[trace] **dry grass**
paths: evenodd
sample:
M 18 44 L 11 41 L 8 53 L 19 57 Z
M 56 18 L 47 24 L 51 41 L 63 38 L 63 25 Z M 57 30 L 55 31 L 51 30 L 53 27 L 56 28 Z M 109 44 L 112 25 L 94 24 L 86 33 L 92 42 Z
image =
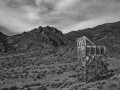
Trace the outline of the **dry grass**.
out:
M 8 88 L 8 90 L 12 87 L 15 86 L 24 90 L 26 88 L 29 90 L 41 90 L 40 88 L 44 87 L 49 89 L 50 90 L 58 90 L 62 89 L 69 90 L 104 90 L 106 83 L 108 81 L 102 81 L 101 83 L 97 82 L 99 83 L 86 84 L 89 86 L 87 86 L 83 83 L 82 85 L 81 82 L 83 81 L 79 82 L 78 81 L 77 62 L 76 53 L 73 53 L 77 50 L 76 49 L 71 47 L 69 50 L 66 46 L 65 49 L 61 48 L 56 52 L 52 50 L 47 51 L 43 53 L 44 52 L 25 53 L 21 55 L 21 54 L 16 56 L 15 54 L 11 56 L 13 57 L 5 56 L 3 57 L 5 58 L 1 58 L 0 63 L 0 89 L 4 88 Z M 109 68 L 111 70 L 113 70 L 113 73 L 116 74 L 120 72 L 119 70 L 120 66 L 119 59 L 112 58 L 108 58 Z M 111 88 L 114 86 L 118 88 L 119 87 L 111 84 L 109 84 L 107 88 Z M 110 89 L 105 89 L 105 90 L 109 90 Z

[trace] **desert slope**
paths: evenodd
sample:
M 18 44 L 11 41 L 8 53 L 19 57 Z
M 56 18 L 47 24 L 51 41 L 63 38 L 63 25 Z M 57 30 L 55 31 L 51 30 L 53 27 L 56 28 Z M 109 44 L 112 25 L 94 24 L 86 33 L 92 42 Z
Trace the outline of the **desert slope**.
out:
M 77 38 L 84 36 L 86 36 L 91 40 L 97 45 L 101 45 L 106 46 L 108 53 L 113 53 L 111 54 L 116 53 L 118 53 L 116 54 L 120 53 L 120 22 L 116 22 L 114 23 L 109 23 L 97 26 L 93 28 L 84 29 L 84 30 L 73 31 L 66 34 L 65 33 L 66 37 L 67 37 L 75 41 Z
M 34 29 L 28 32 L 23 32 L 23 33 L 8 37 L 3 35 L 4 38 L 1 38 L 2 34 L 1 34 L 0 38 L 2 42 L 5 41 L 6 45 L 2 45 L 7 47 L 6 52 L 5 54 L 0 54 L 0 89 L 4 88 L 3 90 L 14 90 L 12 89 L 16 87 L 18 88 L 14 89 L 15 90 L 26 90 L 24 89 L 31 90 L 63 90 L 95 90 L 93 89 L 100 90 L 110 90 L 110 88 L 114 87 L 119 89 L 119 84 L 120 62 L 119 63 L 120 55 L 120 29 L 119 31 L 120 22 L 116 22 L 116 23 L 105 24 L 97 26 L 93 28 L 87 28 L 89 29 L 75 31 L 65 34 L 53 27 L 41 27 Z M 91 40 L 97 45 L 102 45 L 106 46 L 107 50 L 108 57 L 107 61 L 109 65 L 108 67 L 111 72 L 110 73 L 112 72 L 112 75 L 118 75 L 107 79 L 108 80 L 99 81 L 92 83 L 90 83 L 86 84 L 81 81 L 78 81 L 78 67 L 77 52 L 76 39 L 83 36 L 86 36 Z M 117 84 L 110 84 L 109 86 L 109 82 L 114 82 Z M 115 82 L 115 78 L 117 78 L 117 82 Z M 112 59 L 111 57 L 112 54 Z

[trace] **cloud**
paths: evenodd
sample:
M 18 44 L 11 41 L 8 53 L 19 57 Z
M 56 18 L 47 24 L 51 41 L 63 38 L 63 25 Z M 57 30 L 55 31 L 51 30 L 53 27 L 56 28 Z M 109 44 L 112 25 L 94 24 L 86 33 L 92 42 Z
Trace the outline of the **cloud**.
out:
M 112 15 L 108 16 L 107 16 L 99 18 L 92 19 L 82 22 L 72 25 L 66 28 L 63 28 L 64 33 L 65 33 L 69 32 L 70 28 L 72 30 L 81 30 L 86 28 L 90 28 L 94 27 L 98 25 L 104 24 L 105 22 L 108 23 L 120 21 L 118 19 L 120 15 L 119 13 L 119 15 L 111 16 Z
M 18 34 L 16 33 L 13 31 L 13 32 L 8 29 L 4 27 L 0 26 L 0 32 L 2 32 L 2 33 L 7 35 L 11 35 Z
M 8 32 L 20 33 L 21 32 L 30 30 L 39 26 L 47 26 L 47 25 L 56 27 L 64 32 L 68 32 L 68 31 L 80 29 L 84 28 L 93 27 L 96 25 L 120 20 L 120 16 L 119 18 L 120 12 L 120 1 L 118 0 L 0 0 L 0 26 L 6 28 L 7 31 L 8 29 Z

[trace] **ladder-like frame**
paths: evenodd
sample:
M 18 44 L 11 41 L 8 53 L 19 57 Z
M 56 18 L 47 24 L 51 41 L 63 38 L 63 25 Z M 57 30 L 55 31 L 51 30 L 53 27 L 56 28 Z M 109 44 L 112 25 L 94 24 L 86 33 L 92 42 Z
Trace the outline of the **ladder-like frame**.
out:
M 82 75 L 80 75 L 82 79 L 84 79 L 86 83 L 92 81 L 99 80 L 97 79 L 102 79 L 102 77 L 107 75 L 108 69 L 107 70 L 106 55 L 105 57 L 106 50 L 104 46 L 97 46 L 91 41 L 86 37 L 84 36 L 82 37 L 77 39 L 77 47 L 78 61 L 81 62 L 82 68 L 81 67 L 81 72 L 83 72 Z

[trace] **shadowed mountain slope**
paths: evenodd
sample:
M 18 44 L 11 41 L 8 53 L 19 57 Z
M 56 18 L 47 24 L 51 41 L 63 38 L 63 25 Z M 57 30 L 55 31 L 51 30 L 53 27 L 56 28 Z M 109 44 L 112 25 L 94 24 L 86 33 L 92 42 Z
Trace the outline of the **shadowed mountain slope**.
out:
M 1 32 L 0 33 L 0 53 L 4 53 L 6 50 L 7 40 L 7 36 L 5 35 Z
M 65 34 L 67 37 L 73 40 L 75 40 L 80 37 L 85 36 L 86 36 L 91 39 L 95 38 L 95 40 L 96 40 L 100 39 L 109 34 L 115 35 L 115 36 L 120 34 L 120 22 L 116 22 L 114 23 L 108 23 L 94 27 L 95 28 L 89 28 L 81 30 L 69 32 L 70 33 Z
M 86 36 L 97 45 L 102 45 L 107 47 L 108 53 L 119 53 L 120 51 L 120 22 L 117 22 L 113 23 L 109 23 L 97 26 L 93 28 L 84 29 L 84 30 L 73 31 L 66 34 L 64 34 L 60 31 L 53 27 L 48 27 L 50 26 L 44 27 L 42 27 L 36 28 L 28 32 L 23 32 L 22 34 L 18 34 L 13 36 L 7 37 L 7 44 L 8 42 L 7 50 L 11 52 L 21 52 L 36 51 L 51 49 L 55 49 L 56 47 L 60 47 L 67 46 L 74 43 L 73 47 L 76 47 L 76 42 L 73 42 L 78 38 L 84 36 Z M 6 41 L 6 39 L 4 40 L 5 35 L 1 35 L 0 37 L 2 42 L 5 41 Z M 9 49 L 8 47 L 9 45 Z
M 77 38 L 84 36 L 86 36 L 91 40 L 97 45 L 102 45 L 106 46 L 108 51 L 111 53 L 119 53 L 120 51 L 120 22 L 117 22 L 113 23 L 109 23 L 97 26 L 93 28 L 84 29 L 84 30 L 73 31 L 64 35 L 67 35 L 65 36 L 75 41 Z
M 37 50 L 50 49 L 58 47 L 65 46 L 71 43 L 72 43 L 72 41 L 65 37 L 62 32 L 53 27 L 52 27 L 46 26 L 48 27 L 42 27 L 36 28 L 28 32 L 24 32 L 21 34 L 16 35 L 9 37 L 8 42 L 11 45 L 17 50 L 15 51 L 33 51 Z
M 48 27 L 41 27 L 31 30 L 31 31 L 16 35 L 4 38 L 3 39 L 4 36 L 2 33 L 0 36 L 2 43 L 7 42 L 5 46 L 7 47 L 8 54 L 0 54 L 0 86 L 5 86 L 11 85 L 9 86 L 15 85 L 19 86 L 20 85 L 21 90 L 25 89 L 27 87 L 34 88 L 32 87 L 37 87 L 46 86 L 50 90 L 64 90 L 62 89 L 69 90 L 89 90 L 87 86 L 89 86 L 90 90 L 94 90 L 90 88 L 93 88 L 98 87 L 98 89 L 93 89 L 96 90 L 103 90 L 104 86 L 107 88 L 107 80 L 103 81 L 100 81 L 93 83 L 92 82 L 90 86 L 87 84 L 81 84 L 82 81 L 78 82 L 78 74 L 80 75 L 79 71 L 78 70 L 80 69 L 78 65 L 80 65 L 77 58 L 77 50 L 76 39 L 80 37 L 85 36 L 89 38 L 91 40 L 97 45 L 102 45 L 106 46 L 107 50 L 107 53 L 113 54 L 117 53 L 119 57 L 110 58 L 109 56 L 107 60 L 109 65 L 107 69 L 111 70 L 111 75 L 116 74 L 120 72 L 120 63 L 119 61 L 120 57 L 119 52 L 120 54 L 120 29 L 119 31 L 120 22 L 115 22 L 117 23 L 106 24 L 100 25 L 96 27 L 83 30 L 75 31 L 65 34 L 55 28 L 47 26 Z M 112 90 L 120 85 L 117 81 L 117 83 L 115 82 L 117 84 L 110 84 L 110 88 L 105 90 L 108 90 L 113 86 Z M 108 79 L 110 82 L 115 81 L 120 79 L 119 77 L 116 77 L 112 79 L 113 80 Z M 100 82 L 99 86 L 97 86 L 99 82 Z M 2 34 L 3 36 L 1 39 Z

